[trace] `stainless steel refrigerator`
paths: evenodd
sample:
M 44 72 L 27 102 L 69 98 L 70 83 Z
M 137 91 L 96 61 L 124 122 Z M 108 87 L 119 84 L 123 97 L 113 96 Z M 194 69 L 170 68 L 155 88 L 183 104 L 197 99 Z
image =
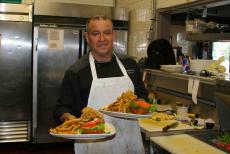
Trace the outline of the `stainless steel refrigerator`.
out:
M 0 6 L 0 143 L 5 142 L 23 142 L 30 141 L 31 126 L 32 114 L 32 17 L 32 5 L 14 4 L 7 4 L 1 3 Z
M 35 39 L 33 57 L 34 64 L 33 67 L 33 92 L 34 98 L 33 103 L 33 130 L 34 142 L 40 143 L 64 141 L 63 139 L 59 139 L 51 136 L 48 131 L 51 127 L 55 127 L 57 124 L 53 118 L 53 111 L 55 106 L 57 102 L 58 97 L 61 83 L 64 76 L 65 71 L 74 63 L 87 51 L 84 47 L 86 44 L 82 38 L 83 31 L 81 29 L 73 27 L 64 27 L 61 25 L 51 25 L 48 24 L 44 25 L 38 25 L 34 27 L 34 41 Z

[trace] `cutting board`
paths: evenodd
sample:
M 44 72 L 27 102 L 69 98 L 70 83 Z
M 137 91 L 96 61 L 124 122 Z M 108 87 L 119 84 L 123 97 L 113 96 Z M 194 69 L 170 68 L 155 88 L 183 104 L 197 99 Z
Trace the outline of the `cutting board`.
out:
M 226 153 L 216 148 L 189 135 L 185 134 L 180 134 L 178 135 L 160 136 L 150 138 L 154 143 L 160 146 L 165 149 L 171 153 L 180 154 L 224 154 Z
M 139 124 L 141 128 L 149 132 L 155 132 L 162 131 L 162 128 L 168 125 L 174 123 L 172 122 L 176 122 L 176 120 L 159 121 L 156 121 L 149 118 L 145 118 L 141 119 L 138 119 Z M 193 129 L 193 127 L 186 124 L 182 124 L 184 123 L 179 122 L 178 126 L 175 128 L 168 129 L 170 130 L 168 131 L 172 130 L 180 130 L 189 129 Z

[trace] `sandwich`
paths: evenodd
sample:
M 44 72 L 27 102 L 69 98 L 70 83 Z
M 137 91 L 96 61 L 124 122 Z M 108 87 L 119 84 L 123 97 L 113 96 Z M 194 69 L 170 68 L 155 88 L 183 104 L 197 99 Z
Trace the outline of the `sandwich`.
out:
M 105 133 L 105 123 L 103 115 L 99 112 L 89 107 L 87 107 L 82 110 L 82 114 L 80 118 L 80 119 L 85 122 L 79 127 L 79 131 L 83 134 L 100 134 Z
M 79 132 L 80 130 L 81 134 L 100 134 L 105 133 L 105 123 L 102 119 L 96 118 L 95 118 L 90 121 L 86 122 L 81 126 L 79 128 Z
M 60 125 L 55 128 L 51 128 L 50 131 L 51 133 L 58 134 L 100 134 L 105 133 L 105 123 L 103 115 L 99 112 L 90 107 L 87 107 L 82 110 L 82 114 L 80 118 L 76 118 L 69 120 L 65 121 L 64 123 Z

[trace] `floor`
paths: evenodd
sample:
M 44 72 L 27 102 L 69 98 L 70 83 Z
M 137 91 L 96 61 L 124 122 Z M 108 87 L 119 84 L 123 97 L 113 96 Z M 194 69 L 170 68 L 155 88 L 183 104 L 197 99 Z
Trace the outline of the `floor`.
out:
M 0 146 L 0 154 L 74 154 L 74 150 L 73 143 L 51 143 L 53 144 L 47 143 L 41 144 L 23 143 L 1 143 Z

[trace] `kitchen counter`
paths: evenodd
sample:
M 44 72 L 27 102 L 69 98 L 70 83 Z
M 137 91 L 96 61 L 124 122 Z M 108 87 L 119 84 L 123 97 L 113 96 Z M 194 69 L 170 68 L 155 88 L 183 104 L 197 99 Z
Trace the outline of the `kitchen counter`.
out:
M 187 134 L 178 134 L 176 135 L 160 136 L 152 137 L 150 138 L 151 142 L 152 142 L 163 148 L 169 152 L 171 153 L 182 154 L 225 154 L 225 152 L 218 149 L 202 141 Z

